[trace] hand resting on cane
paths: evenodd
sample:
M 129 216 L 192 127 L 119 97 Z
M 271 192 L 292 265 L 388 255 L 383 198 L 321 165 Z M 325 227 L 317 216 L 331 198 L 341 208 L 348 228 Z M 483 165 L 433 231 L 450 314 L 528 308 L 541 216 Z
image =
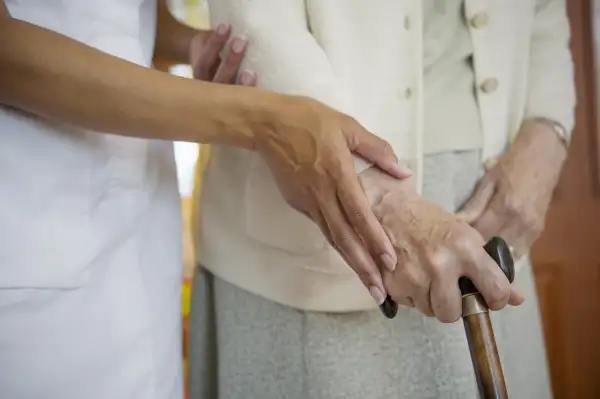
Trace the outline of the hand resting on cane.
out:
M 507 152 L 498 158 L 494 164 L 488 166 L 486 173 L 478 185 L 472 197 L 458 214 L 462 220 L 472 225 L 486 240 L 494 236 L 501 236 L 513 249 L 513 257 L 517 259 L 528 252 L 543 230 L 545 217 L 567 153 L 565 145 L 548 124 L 532 121 L 524 123 L 520 132 Z
M 485 241 L 479 232 L 455 216 L 417 194 L 409 180 L 400 181 L 389 177 L 376 168 L 371 168 L 359 174 L 359 179 L 371 204 L 372 209 L 392 243 L 397 254 L 398 264 L 394 272 L 384 270 L 384 284 L 390 296 L 401 305 L 414 306 L 427 316 L 434 316 L 441 321 L 449 323 L 457 321 L 461 315 L 461 295 L 458 285 L 459 278 L 463 276 L 470 278 L 482 294 L 491 309 L 498 310 L 508 305 L 519 305 L 523 300 L 522 296 L 513 288 L 500 269 L 488 255 L 483 248 Z

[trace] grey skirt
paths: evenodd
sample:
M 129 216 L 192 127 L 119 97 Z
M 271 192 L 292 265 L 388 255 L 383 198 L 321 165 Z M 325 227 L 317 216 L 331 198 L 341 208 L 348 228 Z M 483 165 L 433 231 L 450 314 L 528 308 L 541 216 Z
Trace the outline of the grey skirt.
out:
M 402 308 L 395 320 L 386 320 L 378 310 L 337 314 L 302 311 L 283 306 L 247 292 L 215 277 L 199 267 L 195 275 L 190 326 L 189 385 L 190 399 L 374 399 L 477 398 L 476 385 L 462 322 L 447 325 L 422 316 L 414 309 Z M 551 399 L 543 339 L 534 282 L 528 265 L 517 276 L 517 285 L 526 296 L 525 304 L 516 308 L 508 308 L 492 315 L 510 397 L 514 399 Z M 425 158 L 424 196 L 451 211 L 455 211 L 468 198 L 481 174 L 482 167 L 479 152 L 455 152 L 429 156 Z

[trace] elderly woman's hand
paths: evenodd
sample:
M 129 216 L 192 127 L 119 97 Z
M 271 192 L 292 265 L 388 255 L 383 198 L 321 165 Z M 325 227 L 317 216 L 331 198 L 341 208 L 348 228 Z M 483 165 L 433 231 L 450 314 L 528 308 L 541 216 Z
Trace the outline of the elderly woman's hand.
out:
M 475 227 L 486 240 L 494 236 L 501 236 L 512 248 L 515 259 L 527 252 L 543 230 L 545 217 L 567 153 L 565 145 L 553 129 L 545 123 L 531 121 L 526 123 L 507 152 L 498 158 L 496 162 L 488 167 L 486 173 L 478 185 L 472 197 L 458 214 L 459 218 Z
M 403 181 L 391 178 L 375 168 L 370 168 L 359 176 L 361 184 L 371 203 L 373 212 L 380 222 L 396 251 L 398 261 L 396 269 L 392 272 L 384 270 L 384 284 L 390 296 L 398 303 L 410 306 L 414 305 L 425 315 L 434 316 L 443 322 L 454 322 L 460 318 L 462 309 L 461 294 L 458 284 L 459 277 L 465 276 L 471 279 L 482 294 L 491 309 L 498 310 L 509 304 L 518 306 L 523 300 L 519 293 L 514 290 L 500 268 L 487 254 L 483 248 L 485 241 L 477 231 L 466 223 L 460 220 L 453 214 L 426 200 L 416 193 L 408 180 Z

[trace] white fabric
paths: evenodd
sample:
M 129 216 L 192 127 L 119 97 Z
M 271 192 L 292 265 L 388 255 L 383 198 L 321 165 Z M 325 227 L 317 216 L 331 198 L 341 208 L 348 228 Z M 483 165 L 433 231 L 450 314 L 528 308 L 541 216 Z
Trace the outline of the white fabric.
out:
M 464 0 L 423 0 L 423 66 L 424 70 L 423 103 L 424 114 L 423 153 L 427 155 L 450 151 L 481 150 L 483 141 L 483 137 L 476 95 L 475 72 L 473 66 L 473 46 L 464 12 Z
M 0 327 L 0 399 L 180 399 L 182 395 L 179 296 L 181 265 L 180 218 L 176 171 L 171 143 L 113 136 L 46 121 L 18 111 L 0 108 Z M 153 0 L 104 0 L 91 2 L 75 0 L 7 0 L 8 9 L 14 17 L 51 29 L 111 54 L 141 65 L 150 66 L 153 51 L 156 4 Z
M 353 116 L 375 133 L 389 141 L 400 158 L 410 164 L 415 172 L 414 181 L 421 187 L 423 147 L 423 25 L 421 0 L 285 0 L 209 0 L 212 25 L 227 21 L 233 25 L 233 33 L 246 35 L 250 43 L 243 66 L 257 73 L 259 86 L 279 92 L 313 97 Z M 313 223 L 287 206 L 263 160 L 256 153 L 225 147 L 215 147 L 204 180 L 201 220 L 197 254 L 200 263 L 224 280 L 270 300 L 305 310 L 328 311 L 349 311 L 373 308 L 374 303 L 353 273 L 327 243 Z M 465 0 L 464 16 L 470 21 L 477 16 L 475 27 L 469 22 L 469 32 L 473 45 L 475 80 L 478 88 L 491 78 L 497 81 L 496 89 L 476 92 L 483 134 L 483 154 L 485 158 L 500 154 L 517 132 L 525 116 L 544 116 L 560 122 L 570 132 L 573 125 L 574 94 L 572 61 L 569 49 L 569 29 L 564 0 L 515 0 L 487 1 Z M 359 171 L 366 167 L 364 162 L 356 162 Z M 405 96 L 407 87 L 413 96 Z

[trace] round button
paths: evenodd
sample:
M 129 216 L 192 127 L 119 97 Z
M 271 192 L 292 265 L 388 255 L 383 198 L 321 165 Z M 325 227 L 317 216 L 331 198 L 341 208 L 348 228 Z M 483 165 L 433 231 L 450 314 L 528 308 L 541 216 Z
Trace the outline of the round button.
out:
M 404 27 L 406 30 L 410 30 L 411 26 L 411 20 L 409 16 L 407 14 L 404 18 Z
M 496 157 L 490 157 L 484 161 L 484 169 L 487 171 L 491 169 L 497 164 L 498 160 Z
M 488 78 L 481 83 L 480 88 L 482 92 L 487 93 L 491 93 L 497 90 L 499 83 L 497 79 L 495 78 Z
M 404 93 L 404 97 L 407 101 L 408 100 L 412 97 L 412 89 L 409 87 L 405 89 Z
M 489 22 L 489 17 L 487 13 L 482 12 L 475 14 L 470 20 L 470 26 L 476 29 L 484 28 Z

